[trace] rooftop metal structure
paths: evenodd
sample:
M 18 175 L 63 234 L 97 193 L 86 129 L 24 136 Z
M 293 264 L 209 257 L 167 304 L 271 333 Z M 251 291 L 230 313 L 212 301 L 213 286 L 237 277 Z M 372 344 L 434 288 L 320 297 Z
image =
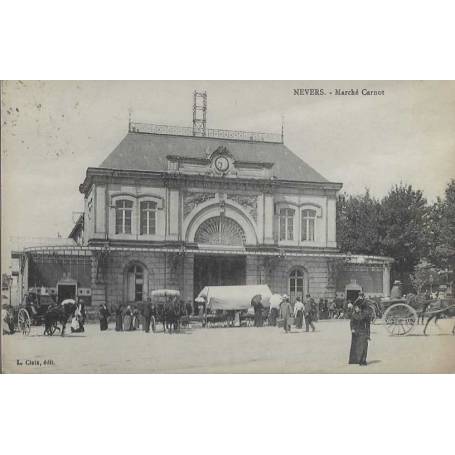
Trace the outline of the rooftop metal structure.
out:
M 193 93 L 193 136 L 206 136 L 207 128 L 206 129 L 207 119 L 207 95 L 206 91 L 201 92 L 195 91 Z
M 259 132 L 253 132 L 218 129 L 206 129 L 206 133 L 204 137 L 209 138 L 233 140 L 237 141 L 258 142 L 283 143 L 283 134 Z M 150 134 L 195 137 L 201 137 L 201 134 L 195 135 L 193 127 L 187 127 L 164 125 L 150 124 L 146 123 L 130 122 L 129 127 L 129 132 Z

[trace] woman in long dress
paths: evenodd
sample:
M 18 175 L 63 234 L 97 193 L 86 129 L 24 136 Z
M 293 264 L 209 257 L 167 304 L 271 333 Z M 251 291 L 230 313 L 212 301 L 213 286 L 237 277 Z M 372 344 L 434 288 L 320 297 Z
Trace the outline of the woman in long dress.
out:
M 283 298 L 283 300 L 280 307 L 281 316 L 283 320 L 284 329 L 286 333 L 290 332 L 291 328 L 290 321 L 292 310 L 291 305 L 288 298 Z
M 349 359 L 349 364 L 358 364 L 365 367 L 367 364 L 368 341 L 370 340 L 370 315 L 366 303 L 364 303 L 360 306 L 356 305 L 352 314 L 350 324 L 352 337 L 351 340 L 351 345 Z
M 110 314 L 105 304 L 103 304 L 100 309 L 99 313 L 100 325 L 100 330 L 102 331 L 107 330 L 108 326 L 108 317 Z
M 122 309 L 121 305 L 118 305 L 115 312 L 116 316 L 116 323 L 115 330 L 118 331 L 122 331 L 123 329 L 123 323 L 122 325 L 123 319 Z
M 126 331 L 131 331 L 132 329 L 132 310 L 130 305 L 128 305 L 125 314 L 123 321 L 123 330 Z
M 140 326 L 140 314 L 138 309 L 136 307 L 133 311 L 133 317 L 132 326 L 132 330 L 139 330 Z

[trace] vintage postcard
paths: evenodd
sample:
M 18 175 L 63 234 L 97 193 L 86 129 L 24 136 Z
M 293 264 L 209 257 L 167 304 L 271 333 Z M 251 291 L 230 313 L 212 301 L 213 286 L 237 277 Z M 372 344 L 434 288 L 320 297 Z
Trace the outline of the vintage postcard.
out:
M 454 293 L 455 235 L 455 81 L 3 81 L 1 87 L 2 306 L 1 369 L 5 373 L 455 373 L 455 300 Z

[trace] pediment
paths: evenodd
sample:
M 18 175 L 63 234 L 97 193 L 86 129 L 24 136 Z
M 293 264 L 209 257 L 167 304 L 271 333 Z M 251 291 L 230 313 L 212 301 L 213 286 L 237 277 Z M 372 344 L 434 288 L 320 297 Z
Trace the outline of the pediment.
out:
M 271 178 L 271 169 L 275 163 L 254 161 L 236 160 L 234 156 L 226 146 L 222 145 L 211 151 L 207 150 L 204 157 L 184 157 L 177 155 L 168 155 L 168 171 L 189 174 L 204 174 L 214 176 L 256 178 Z

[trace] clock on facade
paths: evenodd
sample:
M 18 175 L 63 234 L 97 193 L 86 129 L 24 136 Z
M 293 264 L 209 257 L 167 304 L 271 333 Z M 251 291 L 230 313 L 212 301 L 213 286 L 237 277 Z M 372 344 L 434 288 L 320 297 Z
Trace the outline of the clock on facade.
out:
M 222 156 L 220 156 L 216 158 L 215 163 L 215 168 L 220 172 L 225 172 L 228 170 L 229 166 L 229 161 L 226 157 Z

